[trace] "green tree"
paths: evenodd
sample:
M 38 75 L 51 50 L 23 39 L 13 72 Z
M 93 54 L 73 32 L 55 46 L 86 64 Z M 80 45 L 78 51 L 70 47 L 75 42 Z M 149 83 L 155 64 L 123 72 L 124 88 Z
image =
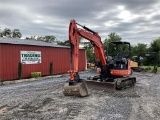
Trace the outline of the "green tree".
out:
M 149 49 L 151 50 L 149 51 L 155 52 L 159 52 L 160 50 L 160 37 L 157 39 L 152 41 Z
M 54 42 L 55 42 L 56 37 L 55 36 L 51 36 L 47 35 L 48 36 L 44 36 L 44 41 L 47 42 L 51 42 L 49 43 Z
M 37 40 L 37 37 L 36 36 L 32 36 L 30 37 L 26 37 L 27 40 Z
M 36 36 L 26 37 L 26 39 L 31 40 L 38 40 L 51 43 L 51 42 L 55 42 L 56 38 L 55 36 L 51 36 L 47 35 L 48 36 Z
M 149 49 L 151 52 L 157 52 L 157 56 L 158 66 L 160 66 L 160 37 L 158 38 L 157 39 L 152 41 Z
M 105 39 L 103 43 L 104 47 L 104 49 L 107 49 L 109 43 L 112 42 L 117 41 L 121 41 L 122 38 L 120 36 L 113 32 L 112 32 L 107 36 L 109 37 Z
M 62 42 L 64 41 L 57 41 L 57 44 L 60 45 L 65 46 L 69 46 L 70 44 L 69 45 L 69 40 L 65 40 L 67 41 Z
M 86 50 L 87 61 L 88 60 L 90 62 L 96 62 L 96 57 L 94 52 L 94 48 L 92 44 L 90 43 L 92 42 L 82 42 L 81 44 L 83 45 Z
M 119 49 L 113 44 L 111 44 L 111 42 L 120 41 L 121 41 L 122 38 L 120 36 L 113 32 L 112 32 L 108 35 L 108 39 L 107 37 L 103 42 L 104 49 L 107 51 L 107 55 L 111 56 L 115 56 L 117 52 L 115 52 Z M 109 45 L 109 43 L 110 43 L 110 44 Z M 108 49 L 108 47 L 109 47 L 109 48 Z
M 3 37 L 3 33 L 1 31 L 0 33 L 0 37 Z
M 136 44 L 138 45 L 132 46 L 131 47 L 131 52 L 130 57 L 132 60 L 134 56 L 138 56 L 139 54 L 144 52 L 148 52 L 147 44 L 141 43 Z M 149 58 L 147 57 L 143 57 L 142 62 L 143 65 L 147 65 L 150 63 L 147 62 Z
M 21 38 L 22 36 L 21 31 L 20 33 L 19 29 L 14 29 L 12 32 L 12 38 Z
M 36 40 L 43 41 L 44 41 L 44 37 L 42 36 L 38 36 L 36 39 Z
M 131 52 L 132 56 L 136 56 L 143 52 L 147 52 L 148 51 L 147 44 L 142 43 L 138 43 L 137 45 L 131 47 Z
M 11 37 L 12 32 L 11 31 L 9 28 L 5 28 L 2 32 L 2 35 L 7 37 Z

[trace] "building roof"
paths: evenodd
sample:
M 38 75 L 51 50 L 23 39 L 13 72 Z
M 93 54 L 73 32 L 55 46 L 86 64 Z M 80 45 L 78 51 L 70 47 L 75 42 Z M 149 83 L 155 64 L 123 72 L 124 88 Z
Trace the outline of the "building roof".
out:
M 8 38 L 0 37 L 0 45 L 1 43 L 4 44 L 13 44 L 22 45 L 26 45 L 41 46 L 55 47 L 66 48 L 70 48 L 67 46 L 61 46 L 54 43 L 49 43 L 41 41 L 31 40 L 22 39 L 14 38 Z

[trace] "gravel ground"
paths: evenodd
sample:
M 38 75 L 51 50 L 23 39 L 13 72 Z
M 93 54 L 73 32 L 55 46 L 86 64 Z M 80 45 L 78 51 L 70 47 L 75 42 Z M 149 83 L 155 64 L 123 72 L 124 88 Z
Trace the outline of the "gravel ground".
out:
M 137 77 L 137 82 L 134 87 L 125 89 L 120 91 L 116 91 L 115 93 L 108 93 L 108 92 L 92 90 L 92 94 L 90 96 L 86 97 L 64 96 L 62 92 L 62 87 L 66 81 L 70 78 L 67 76 L 59 78 L 55 78 L 44 80 L 29 82 L 0 86 L 0 120 L 61 120 L 105 120 L 160 120 L 160 74 L 144 73 L 135 73 L 132 75 Z M 87 78 L 87 77 L 95 74 L 95 71 L 85 72 L 80 74 L 81 78 Z

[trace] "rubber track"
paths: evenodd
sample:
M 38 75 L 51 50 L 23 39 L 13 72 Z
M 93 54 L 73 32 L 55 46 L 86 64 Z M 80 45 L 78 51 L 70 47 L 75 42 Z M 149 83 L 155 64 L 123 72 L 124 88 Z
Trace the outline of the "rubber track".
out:
M 115 79 L 116 83 L 116 89 L 125 89 L 125 88 L 134 86 L 136 82 L 136 78 L 134 77 L 127 77 L 125 78 L 119 78 Z

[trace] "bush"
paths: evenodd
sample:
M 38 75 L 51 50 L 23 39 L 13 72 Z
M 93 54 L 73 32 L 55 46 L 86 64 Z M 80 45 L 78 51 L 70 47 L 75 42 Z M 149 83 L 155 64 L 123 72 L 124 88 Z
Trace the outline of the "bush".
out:
M 50 67 L 49 72 L 51 76 L 53 73 L 53 63 L 52 62 L 50 63 Z
M 31 75 L 32 78 L 39 77 L 41 77 L 41 72 L 32 72 Z
M 18 64 L 18 79 L 21 79 L 22 75 L 22 63 L 20 61 Z

